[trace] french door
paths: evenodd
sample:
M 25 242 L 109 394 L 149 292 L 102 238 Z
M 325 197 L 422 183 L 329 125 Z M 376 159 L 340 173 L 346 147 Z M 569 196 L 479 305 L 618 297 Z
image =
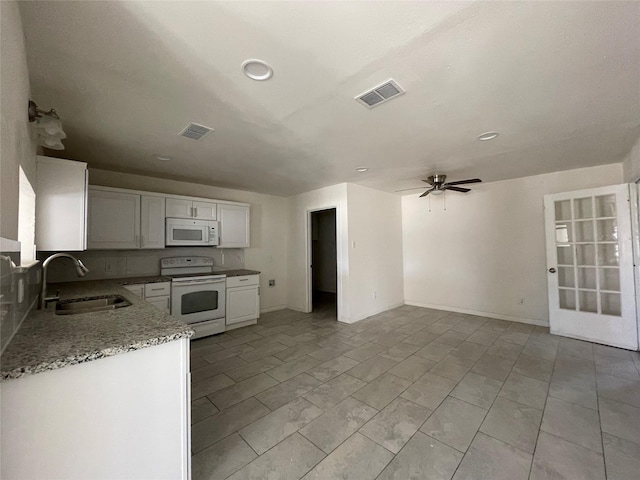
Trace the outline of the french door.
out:
M 631 203 L 636 201 L 636 185 L 624 184 L 544 196 L 550 326 L 551 333 L 634 350 L 638 350 L 638 334 L 634 276 L 633 237 L 631 213 Z

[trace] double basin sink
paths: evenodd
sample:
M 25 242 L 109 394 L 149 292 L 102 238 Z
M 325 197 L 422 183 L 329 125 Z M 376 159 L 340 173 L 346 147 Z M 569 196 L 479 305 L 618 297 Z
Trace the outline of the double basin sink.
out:
M 131 302 L 121 295 L 114 294 L 112 295 L 106 295 L 85 297 L 74 299 L 63 300 L 56 303 L 55 311 L 56 315 L 66 315 L 87 313 L 111 310 L 122 308 L 132 305 Z

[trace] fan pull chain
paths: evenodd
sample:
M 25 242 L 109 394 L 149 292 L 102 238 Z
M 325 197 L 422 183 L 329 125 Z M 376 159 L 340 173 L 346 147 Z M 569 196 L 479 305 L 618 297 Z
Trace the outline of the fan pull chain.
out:
M 443 197 L 443 211 L 446 211 L 446 190 L 444 190 Z
M 428 212 L 431 213 L 431 196 L 428 196 Z

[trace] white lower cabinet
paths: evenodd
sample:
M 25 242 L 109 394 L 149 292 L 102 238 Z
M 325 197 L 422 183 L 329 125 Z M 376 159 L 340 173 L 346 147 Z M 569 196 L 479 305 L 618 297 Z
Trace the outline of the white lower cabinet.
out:
M 2 382 L 1 392 L 0 479 L 182 479 L 190 479 L 190 413 L 189 339 L 183 338 L 167 343 Z
M 161 282 L 157 283 L 138 284 L 126 285 L 123 287 L 125 288 L 149 303 L 153 305 L 168 314 L 170 314 L 170 290 L 171 286 L 170 282 Z
M 240 324 L 258 319 L 260 311 L 260 298 L 259 275 L 247 275 L 227 278 L 226 299 L 226 321 L 227 329 L 234 328 L 234 326 L 243 326 Z

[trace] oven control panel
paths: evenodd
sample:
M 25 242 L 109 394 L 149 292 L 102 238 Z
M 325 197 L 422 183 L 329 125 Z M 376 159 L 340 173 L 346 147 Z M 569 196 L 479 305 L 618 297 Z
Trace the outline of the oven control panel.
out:
M 161 259 L 161 268 L 189 267 L 196 267 L 209 266 L 209 267 L 213 266 L 213 257 L 197 257 L 173 257 L 165 258 Z

